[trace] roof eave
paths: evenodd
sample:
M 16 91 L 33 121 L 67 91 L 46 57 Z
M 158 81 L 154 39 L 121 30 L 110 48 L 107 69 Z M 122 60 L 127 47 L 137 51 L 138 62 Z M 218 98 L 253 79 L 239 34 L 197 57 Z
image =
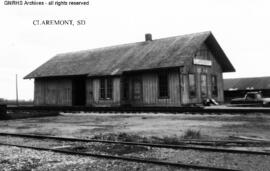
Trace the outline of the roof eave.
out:
M 39 76 L 26 76 L 22 79 L 32 79 L 47 78 L 55 78 L 66 77 L 64 78 L 69 77 L 87 77 L 87 74 L 79 74 L 77 75 L 53 75 Z
M 216 39 L 215 38 L 211 32 L 208 37 L 205 41 L 205 43 L 206 43 L 213 54 L 213 55 L 217 57 L 217 60 L 220 64 L 224 73 L 227 72 L 234 72 L 236 71 L 234 67 L 221 47 L 218 43 Z

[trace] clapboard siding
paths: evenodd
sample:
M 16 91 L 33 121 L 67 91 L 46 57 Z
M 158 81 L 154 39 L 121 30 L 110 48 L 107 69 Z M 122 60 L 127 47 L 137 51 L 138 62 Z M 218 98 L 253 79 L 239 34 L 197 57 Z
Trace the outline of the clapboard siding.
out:
M 44 87 L 45 89 L 44 85 L 45 86 L 42 80 L 35 79 L 34 84 L 34 104 L 37 105 L 45 104 L 45 94 Z
M 182 81 L 181 85 L 182 103 L 185 104 L 200 103 L 204 100 L 201 96 L 201 82 L 200 78 L 201 74 L 206 74 L 207 78 L 207 98 L 213 98 L 220 102 L 224 102 L 223 97 L 224 97 L 223 92 L 223 81 L 222 70 L 220 65 L 215 58 L 211 52 L 205 44 L 204 43 L 198 51 L 208 51 L 202 55 L 196 56 L 187 61 L 187 62 L 183 68 L 181 74 Z M 191 74 L 195 74 L 196 84 L 196 97 L 194 98 L 190 98 L 189 95 L 188 74 Z M 211 77 L 214 74 L 217 78 L 218 96 L 216 97 L 212 97 L 212 92 Z M 208 66 L 196 65 L 193 64 L 193 58 L 211 60 L 212 62 L 212 66 Z
M 72 95 L 71 97 L 72 87 L 71 80 L 65 79 L 36 79 L 35 82 L 35 92 L 34 101 L 35 105 L 57 105 L 70 106 L 72 103 Z
M 175 71 L 168 71 L 169 97 L 167 98 L 159 98 L 158 85 L 158 74 L 156 73 L 150 72 L 152 73 L 146 73 L 141 75 L 142 79 L 142 97 L 143 95 L 142 101 L 140 101 L 132 102 L 132 105 L 137 106 L 179 106 L 181 105 L 180 92 L 180 87 L 179 72 Z

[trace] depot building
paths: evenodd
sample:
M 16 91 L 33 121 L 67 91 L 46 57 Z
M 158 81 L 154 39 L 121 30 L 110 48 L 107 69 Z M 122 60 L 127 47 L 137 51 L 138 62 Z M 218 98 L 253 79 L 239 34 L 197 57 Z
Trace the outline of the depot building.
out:
M 124 105 L 135 106 L 183 106 L 200 103 L 207 98 L 212 98 L 219 102 L 224 102 L 223 87 L 223 72 L 234 72 L 234 68 L 215 38 L 211 32 L 202 32 L 197 33 L 158 39 L 152 39 L 152 34 L 146 34 L 144 41 L 140 42 L 95 49 L 59 54 L 55 56 L 26 76 L 25 79 L 34 79 L 34 104 L 40 106 L 48 105 L 51 106 L 120 106 Z

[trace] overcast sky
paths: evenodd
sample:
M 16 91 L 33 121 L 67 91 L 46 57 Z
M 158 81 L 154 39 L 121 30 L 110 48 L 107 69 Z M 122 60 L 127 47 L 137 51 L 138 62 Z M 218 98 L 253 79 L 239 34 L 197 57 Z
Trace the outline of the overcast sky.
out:
M 22 80 L 23 77 L 58 53 L 87 49 L 133 42 L 144 41 L 144 33 L 152 33 L 153 39 L 211 30 L 214 35 L 236 69 L 235 73 L 224 74 L 225 78 L 239 77 L 270 76 L 269 58 L 270 42 L 270 3 L 266 0 L 90 0 L 90 5 L 82 7 L 62 6 L 5 6 L 3 1 L 1 1 L 0 10 L 0 43 L 1 57 L 0 66 L 0 98 L 15 99 L 15 75 L 18 74 L 19 86 L 19 99 L 33 99 L 33 80 Z M 61 19 L 86 20 L 86 26 L 35 26 L 32 24 L 33 20 L 45 20 L 48 19 L 54 20 Z

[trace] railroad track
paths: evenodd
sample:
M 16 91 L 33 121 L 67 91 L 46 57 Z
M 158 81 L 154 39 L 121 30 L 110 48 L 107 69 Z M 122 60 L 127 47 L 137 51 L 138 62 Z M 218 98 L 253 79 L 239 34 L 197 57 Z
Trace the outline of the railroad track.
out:
M 240 171 L 236 169 L 231 169 L 215 167 L 205 166 L 196 165 L 180 163 L 170 162 L 165 161 L 153 160 L 142 158 L 129 157 L 119 156 L 107 155 L 91 153 L 76 152 L 68 150 L 64 150 L 48 148 L 37 147 L 29 146 L 19 145 L 4 143 L 0 143 L 0 145 L 9 146 L 13 146 L 22 148 L 26 148 L 35 150 L 44 151 L 48 151 L 65 154 L 70 155 L 77 155 L 84 156 L 101 158 L 117 160 L 122 160 L 132 162 L 144 163 L 160 165 L 165 166 L 170 166 L 174 167 L 187 168 L 204 170 L 223 171 Z
M 42 140 L 46 139 L 63 141 L 76 142 L 94 142 L 110 144 L 132 145 L 135 146 L 143 146 L 161 148 L 180 149 L 206 151 L 212 152 L 231 153 L 235 153 L 239 154 L 239 153 L 243 154 L 260 155 L 265 155 L 270 156 L 270 152 L 259 151 L 245 150 L 240 150 L 224 148 L 203 147 L 199 146 L 181 145 L 171 145 L 161 144 L 141 143 L 133 142 L 113 141 L 104 140 L 92 139 L 87 139 L 73 138 L 65 137 L 45 136 L 42 135 L 24 134 L 4 133 L 0 133 L 0 136 L 7 136 L 16 137 L 27 138 L 42 139 Z M 218 141 L 205 141 L 208 142 L 220 142 Z M 187 142 L 182 142 L 188 144 L 190 144 Z M 238 142 L 239 141 L 234 141 L 234 143 Z
M 111 144 L 118 144 L 132 146 L 143 146 L 161 148 L 183 149 L 190 150 L 208 151 L 212 152 L 229 153 L 241 153 L 255 155 L 265 155 L 270 156 L 270 152 L 254 151 L 240 150 L 236 150 L 220 148 L 201 147 L 182 145 L 169 145 L 159 144 L 139 143 L 129 142 L 111 141 L 91 139 L 87 139 L 71 138 L 63 137 L 47 136 L 27 134 L 2 133 L 0 132 L 0 136 L 27 138 L 42 140 L 51 140 L 69 142 L 93 142 Z M 233 171 L 238 169 L 232 169 L 215 167 L 181 163 L 156 160 L 144 158 L 130 157 L 115 155 L 109 155 L 85 152 L 80 152 L 76 151 L 67 149 L 51 148 L 38 147 L 14 144 L 6 143 L 0 143 L 0 145 L 9 146 L 13 146 L 21 148 L 25 148 L 42 151 L 49 151 L 57 153 L 60 153 L 68 155 L 75 155 L 93 157 L 108 159 L 116 160 L 120 160 L 132 162 L 144 163 L 160 165 L 165 166 L 169 166 L 183 168 L 188 168 L 202 170 L 206 170 L 229 171 Z
M 174 107 L 129 107 L 125 106 L 117 107 L 98 107 L 76 106 L 8 106 L 6 109 L 9 111 L 43 111 L 64 112 L 78 112 L 82 111 L 89 112 L 115 113 L 123 112 L 128 113 L 150 113 L 148 112 L 158 113 L 162 112 L 167 113 L 200 113 L 205 114 L 203 113 L 212 114 L 210 113 L 218 114 L 222 114 L 226 113 L 230 114 L 235 113 L 237 114 L 242 113 L 246 113 L 244 114 L 257 112 L 264 113 L 268 113 L 270 112 L 270 108 L 269 107 L 261 108 L 254 108 L 240 107 L 236 108 L 232 107 L 222 108 L 212 108 L 200 106 L 196 106 L 188 107 L 190 106 Z

